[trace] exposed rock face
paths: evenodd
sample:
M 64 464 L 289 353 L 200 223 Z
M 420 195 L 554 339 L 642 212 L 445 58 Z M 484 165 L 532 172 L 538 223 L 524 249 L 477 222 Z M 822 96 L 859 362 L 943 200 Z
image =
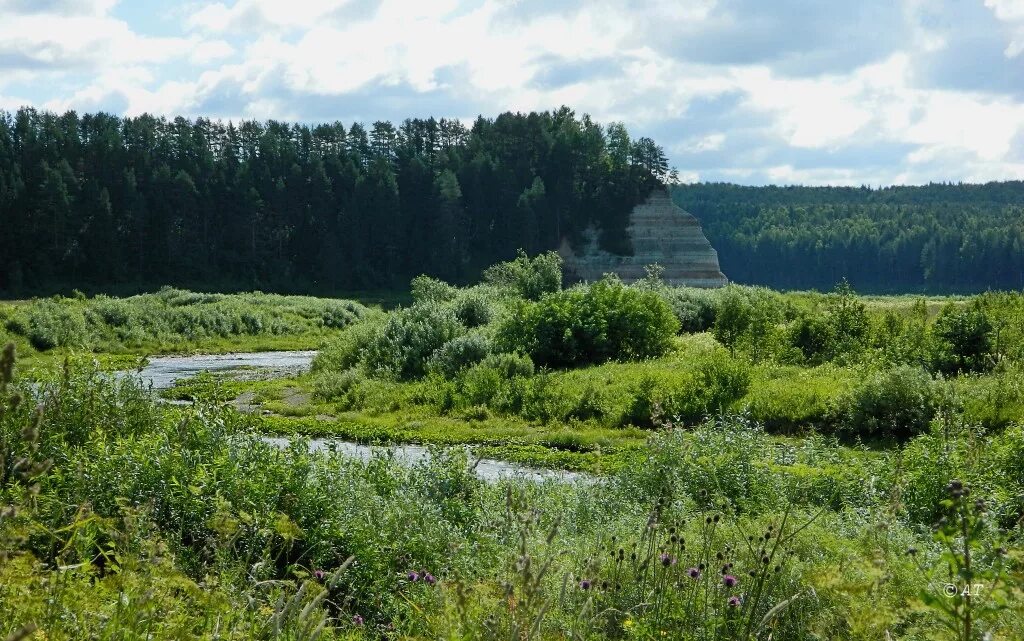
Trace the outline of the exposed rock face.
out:
M 663 279 L 668 284 L 677 286 L 718 287 L 726 285 L 728 281 L 720 269 L 717 253 L 704 235 L 697 219 L 674 204 L 666 190 L 655 190 L 646 202 L 634 208 L 627 230 L 634 252 L 632 256 L 616 255 L 598 248 L 596 231 L 588 230 L 585 243 L 575 252 L 564 241 L 561 250 L 568 280 L 597 281 L 606 273 L 616 273 L 623 282 L 634 282 L 645 276 L 645 267 L 656 263 L 664 268 Z

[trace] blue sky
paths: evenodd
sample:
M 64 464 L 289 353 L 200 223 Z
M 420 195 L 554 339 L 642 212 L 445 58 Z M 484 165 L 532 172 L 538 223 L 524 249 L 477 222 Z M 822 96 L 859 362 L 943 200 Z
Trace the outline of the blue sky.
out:
M 649 135 L 662 144 L 684 180 L 721 180 L 750 184 L 917 184 L 933 181 L 980 181 L 1024 178 L 1024 0 L 380 0 L 0 0 L 0 108 L 11 110 L 25 104 L 45 109 L 282 120 L 363 122 L 429 115 L 462 118 L 569 106 L 600 121 L 625 123 L 634 136 Z

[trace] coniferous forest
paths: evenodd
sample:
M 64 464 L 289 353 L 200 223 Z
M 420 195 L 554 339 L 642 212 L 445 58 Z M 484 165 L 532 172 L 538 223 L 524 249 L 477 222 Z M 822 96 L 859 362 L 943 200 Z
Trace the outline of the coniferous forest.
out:
M 458 120 L 413 119 L 400 123 L 298 125 L 278 121 L 226 123 L 206 119 L 124 118 L 105 114 L 49 113 L 27 108 L 0 117 L 0 289 L 11 294 L 43 293 L 63 289 L 139 289 L 171 283 L 214 288 L 261 288 L 323 290 L 403 287 L 413 275 L 424 273 L 459 282 L 478 276 L 482 267 L 514 255 L 519 247 L 531 253 L 552 248 L 592 223 L 605 230 L 608 248 L 614 249 L 631 207 L 668 173 L 664 152 L 650 138 L 632 139 L 621 124 L 603 126 L 564 107 L 558 111 L 479 118 L 468 127 Z
M 711 243 L 718 251 L 723 272 L 734 281 L 785 289 L 829 289 L 844 278 L 861 291 L 888 292 L 924 291 L 939 292 L 1020 289 L 1024 284 L 1024 181 L 979 184 L 932 184 L 924 186 L 897 186 L 878 189 L 838 187 L 749 187 L 718 183 L 679 185 L 672 190 L 676 202 L 699 218 Z

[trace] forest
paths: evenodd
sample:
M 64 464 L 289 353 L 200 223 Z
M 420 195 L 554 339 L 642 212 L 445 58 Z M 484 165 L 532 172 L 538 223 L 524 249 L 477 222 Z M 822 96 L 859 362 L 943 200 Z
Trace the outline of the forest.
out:
M 576 240 L 587 225 L 599 228 L 602 248 L 625 255 L 631 252 L 624 231 L 629 211 L 656 186 L 675 181 L 663 150 L 650 138 L 633 139 L 621 123 L 603 125 L 563 107 L 557 111 L 480 117 L 468 126 L 458 120 L 412 119 L 401 122 L 302 124 L 279 122 L 228 122 L 68 113 L 61 115 L 27 108 L 0 115 L 0 224 L 7 231 L 0 240 L 0 292 L 16 296 L 83 290 L 124 294 L 171 285 L 214 291 L 262 289 L 295 293 L 401 289 L 414 275 L 425 274 L 463 284 L 474 281 L 488 264 L 512 258 L 519 248 L 531 254 L 560 247 L 562 239 Z M 963 292 L 1020 288 L 1024 283 L 1024 181 L 982 184 L 949 184 L 880 188 L 743 186 L 717 183 L 672 186 L 675 202 L 698 217 L 719 256 L 724 274 L 737 283 L 827 291 L 844 278 L 863 292 Z
M 981 184 L 939 184 L 870 188 L 775 186 L 753 187 L 716 183 L 677 185 L 672 189 L 675 202 L 699 218 L 706 234 L 718 252 L 723 272 L 733 281 L 776 288 L 829 290 L 844 277 L 859 290 L 881 293 L 918 292 L 975 292 L 990 289 L 1020 289 L 1024 284 L 1024 181 Z
M 614 249 L 632 207 L 669 174 L 664 153 L 649 137 L 632 140 L 622 124 L 601 125 L 564 107 L 555 112 L 503 114 L 493 119 L 479 118 L 468 127 L 458 120 L 412 119 L 396 125 L 389 122 L 306 125 L 272 121 L 225 123 L 205 119 L 123 118 L 105 114 L 49 113 L 27 108 L 0 115 L 0 283 L 0 291 L 15 295 L 78 290 L 147 290 L 171 283 L 216 290 L 261 288 L 296 292 L 399 287 L 421 272 L 459 282 L 477 276 L 482 267 L 513 256 L 518 248 L 533 252 L 555 247 L 592 223 L 605 230 L 604 242 Z

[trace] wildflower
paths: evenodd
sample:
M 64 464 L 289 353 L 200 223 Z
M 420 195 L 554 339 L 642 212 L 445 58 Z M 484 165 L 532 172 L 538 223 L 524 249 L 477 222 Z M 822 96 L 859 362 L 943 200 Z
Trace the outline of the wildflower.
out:
M 664 567 L 668 567 L 676 564 L 677 561 L 676 558 L 666 553 L 662 553 L 659 558 L 660 562 Z
M 435 577 L 431 573 L 427 572 L 423 574 L 423 581 L 427 584 L 431 586 L 435 585 L 437 581 Z
M 728 600 L 728 606 L 734 608 L 739 606 L 741 602 L 739 596 L 731 596 Z
M 313 574 L 316 579 L 321 581 L 325 578 L 326 574 L 323 570 L 319 569 L 316 569 Z
M 419 574 L 415 571 L 409 571 L 407 575 L 407 579 L 411 582 L 416 582 L 420 578 Z
M 695 580 L 701 577 L 701 570 L 696 567 L 692 567 L 687 570 L 689 577 Z
M 725 575 L 723 578 L 723 583 L 726 587 L 731 588 L 735 586 L 737 582 L 737 578 L 732 575 Z
M 587 579 L 584 579 L 580 581 L 580 588 L 585 591 L 590 589 L 591 585 L 591 581 Z
M 955 479 L 948 484 L 946 488 L 949 492 L 953 498 L 959 498 L 965 495 L 966 491 L 961 480 Z
M 364 620 L 362 616 L 361 616 L 357 614 L 352 617 L 352 621 L 354 625 L 358 626 L 362 626 L 364 624 Z
M 626 618 L 623 622 L 623 627 L 628 630 L 632 628 L 634 624 L 633 620 L 630 618 Z

